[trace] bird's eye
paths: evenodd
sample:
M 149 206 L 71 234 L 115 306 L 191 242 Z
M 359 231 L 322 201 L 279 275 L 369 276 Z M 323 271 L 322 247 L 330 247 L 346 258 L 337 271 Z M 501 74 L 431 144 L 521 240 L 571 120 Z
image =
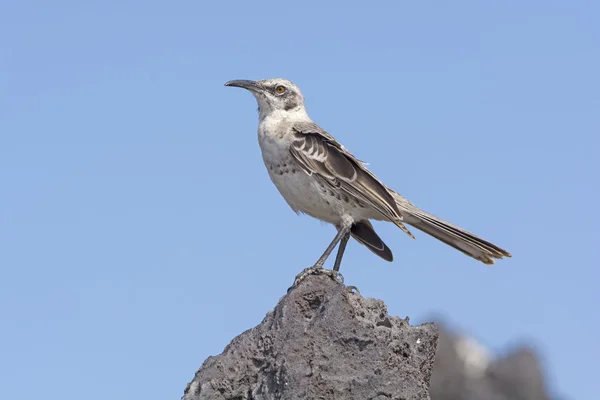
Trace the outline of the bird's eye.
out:
M 281 94 L 283 94 L 286 90 L 286 88 L 284 86 L 280 85 L 275 88 L 276 93 Z

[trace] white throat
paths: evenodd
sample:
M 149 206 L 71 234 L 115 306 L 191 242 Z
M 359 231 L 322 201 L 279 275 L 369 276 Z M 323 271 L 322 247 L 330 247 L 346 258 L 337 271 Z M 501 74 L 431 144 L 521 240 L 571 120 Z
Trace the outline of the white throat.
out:
M 295 121 L 304 120 L 310 120 L 310 119 L 304 106 L 297 107 L 289 110 L 279 109 L 273 109 L 270 105 L 266 104 L 264 105 L 259 102 L 259 121 L 263 121 L 266 119 L 290 119 Z
M 306 109 L 303 105 L 289 110 L 274 108 L 273 107 L 269 100 L 260 95 L 255 95 L 258 104 L 259 116 L 259 121 L 276 118 L 277 119 L 309 120 L 309 118 Z

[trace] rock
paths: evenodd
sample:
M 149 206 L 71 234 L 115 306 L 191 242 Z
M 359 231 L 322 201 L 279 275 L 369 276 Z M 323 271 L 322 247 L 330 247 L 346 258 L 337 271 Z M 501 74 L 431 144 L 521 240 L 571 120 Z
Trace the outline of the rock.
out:
M 428 391 L 438 337 L 438 328 L 432 323 L 410 327 L 408 319 L 389 316 L 385 304 L 379 300 L 361 297 L 357 292 L 325 275 L 321 274 L 308 276 L 281 298 L 275 309 L 267 313 L 262 323 L 233 339 L 220 355 L 208 357 L 184 391 L 183 400 L 213 399 L 217 400 L 320 399 L 401 400 L 430 399 Z
M 541 368 L 534 351 L 526 346 L 514 349 L 502 357 L 496 358 L 473 339 L 455 334 L 442 327 L 431 383 L 430 391 L 432 400 L 547 400 L 551 399 L 546 389 Z

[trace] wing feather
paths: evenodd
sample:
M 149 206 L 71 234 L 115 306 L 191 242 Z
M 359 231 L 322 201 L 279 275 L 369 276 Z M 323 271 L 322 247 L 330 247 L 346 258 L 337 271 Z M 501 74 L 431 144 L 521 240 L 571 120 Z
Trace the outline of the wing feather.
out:
M 294 137 L 290 150 L 291 154 L 305 172 L 310 175 L 317 174 L 323 178 L 334 188 L 343 190 L 348 194 L 376 210 L 385 218 L 393 222 L 406 232 L 409 236 L 414 237 L 402 223 L 402 215 L 393 196 L 385 186 L 365 167 L 363 162 L 358 160 L 329 134 L 313 123 L 303 123 L 294 125 L 292 130 Z

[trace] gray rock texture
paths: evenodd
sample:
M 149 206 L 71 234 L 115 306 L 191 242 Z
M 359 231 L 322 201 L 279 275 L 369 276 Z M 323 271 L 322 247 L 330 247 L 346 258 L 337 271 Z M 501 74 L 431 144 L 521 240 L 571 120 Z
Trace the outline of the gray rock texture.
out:
M 513 349 L 500 357 L 495 357 L 472 339 L 452 333 L 441 325 L 441 333 L 431 383 L 430 392 L 432 400 L 548 400 L 552 397 L 548 394 L 540 364 L 534 350 L 527 346 Z
M 216 399 L 220 400 L 315 399 L 405 400 L 430 398 L 428 391 L 438 338 L 438 328 L 431 323 L 411 327 L 407 319 L 389 316 L 385 304 L 379 300 L 361 297 L 356 291 L 324 275 L 310 275 L 290 290 L 266 316 L 262 323 L 233 339 L 220 355 L 208 357 L 184 391 L 183 400 Z

